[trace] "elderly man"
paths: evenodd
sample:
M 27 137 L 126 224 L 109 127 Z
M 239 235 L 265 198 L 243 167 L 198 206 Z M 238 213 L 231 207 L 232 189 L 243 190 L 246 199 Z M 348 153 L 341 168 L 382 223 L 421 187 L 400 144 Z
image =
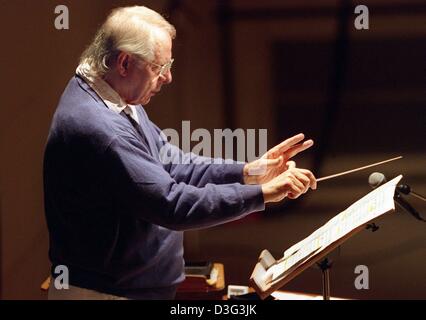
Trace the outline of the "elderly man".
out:
M 251 163 L 214 164 L 197 160 L 193 155 L 189 157 L 162 139 L 160 129 L 150 121 L 142 105 L 147 105 L 155 94 L 172 81 L 172 40 L 175 36 L 175 28 L 158 14 L 148 8 L 135 6 L 115 9 L 100 29 L 91 44 L 83 54 L 75 76 L 71 79 L 61 98 L 53 119 L 45 152 L 44 169 L 45 209 L 50 238 L 49 254 L 52 264 L 52 277 L 56 266 L 63 265 L 69 269 L 69 289 L 58 290 L 53 284 L 49 292 L 49 299 L 173 299 L 178 284 L 184 280 L 183 241 L 183 230 L 213 226 L 241 218 L 252 212 L 264 210 L 265 203 L 279 201 L 286 197 L 295 199 L 310 188 L 316 189 L 316 179 L 309 170 L 296 168 L 290 158 L 314 144 L 311 140 L 300 143 L 304 138 L 303 134 L 292 137 L 271 150 L 260 159 Z M 159 151 L 166 146 L 169 154 L 183 156 L 182 163 L 163 163 Z

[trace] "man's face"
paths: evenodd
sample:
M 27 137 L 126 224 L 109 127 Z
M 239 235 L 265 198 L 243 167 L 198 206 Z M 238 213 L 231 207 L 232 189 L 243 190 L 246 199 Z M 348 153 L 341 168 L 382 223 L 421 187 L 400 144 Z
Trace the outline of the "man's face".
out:
M 129 62 L 128 74 L 125 79 L 126 83 L 126 103 L 135 105 L 140 104 L 145 105 L 149 103 L 151 98 L 160 91 L 163 85 L 171 83 L 172 79 L 171 71 L 167 70 L 163 75 L 160 75 L 160 67 L 155 65 L 163 65 L 169 62 L 172 57 L 172 41 L 169 35 L 162 33 L 161 34 L 158 41 L 153 64 L 144 61 L 139 58 L 132 56 Z

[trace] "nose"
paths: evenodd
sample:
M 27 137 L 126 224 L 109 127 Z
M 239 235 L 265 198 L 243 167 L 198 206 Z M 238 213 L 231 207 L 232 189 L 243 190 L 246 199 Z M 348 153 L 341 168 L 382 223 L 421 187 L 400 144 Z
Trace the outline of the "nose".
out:
M 164 84 L 170 84 L 172 81 L 173 80 L 171 70 L 168 70 L 165 74 L 161 76 L 161 78 Z

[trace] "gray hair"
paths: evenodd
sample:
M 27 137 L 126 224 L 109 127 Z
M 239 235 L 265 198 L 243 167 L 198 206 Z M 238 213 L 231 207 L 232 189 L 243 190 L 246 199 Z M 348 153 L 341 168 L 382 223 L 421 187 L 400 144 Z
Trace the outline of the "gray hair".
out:
M 106 75 L 111 65 L 115 60 L 120 52 L 124 52 L 137 55 L 147 61 L 152 62 L 155 58 L 155 50 L 158 32 L 166 32 L 173 40 L 176 36 L 176 29 L 158 13 L 144 6 L 127 7 L 117 8 L 112 11 L 105 22 L 100 28 L 91 44 L 86 49 L 83 53 L 80 59 L 80 64 L 88 64 L 92 70 L 100 76 Z

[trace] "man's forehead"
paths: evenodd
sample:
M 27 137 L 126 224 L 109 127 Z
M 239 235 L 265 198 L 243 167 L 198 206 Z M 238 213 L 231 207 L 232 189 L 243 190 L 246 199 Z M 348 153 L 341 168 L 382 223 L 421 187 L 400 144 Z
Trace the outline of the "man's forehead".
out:
M 154 29 L 154 33 L 155 41 L 159 44 L 167 46 L 171 46 L 172 40 L 171 36 L 165 31 L 160 29 Z
M 171 60 L 172 54 L 172 41 L 171 36 L 166 33 L 164 31 L 160 37 L 156 37 L 156 43 L 155 56 L 158 63 L 162 64 L 166 63 Z

